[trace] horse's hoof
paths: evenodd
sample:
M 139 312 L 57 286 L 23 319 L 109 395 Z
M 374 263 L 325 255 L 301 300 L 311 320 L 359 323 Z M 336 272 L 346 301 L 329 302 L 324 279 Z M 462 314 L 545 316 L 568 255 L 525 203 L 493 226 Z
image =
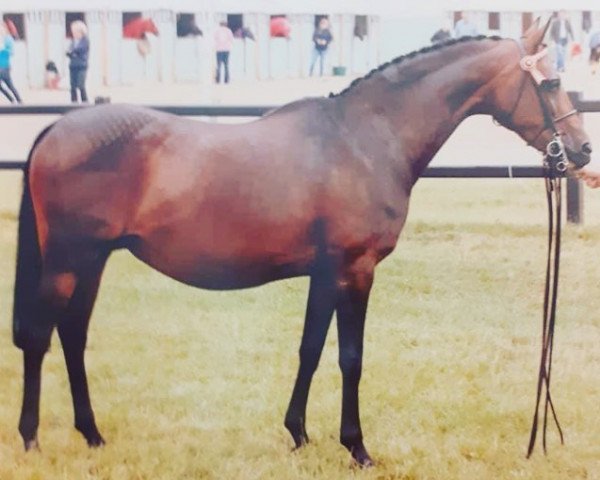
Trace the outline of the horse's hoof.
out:
M 297 424 L 287 421 L 285 425 L 292 437 L 294 442 L 294 447 L 291 451 L 296 451 L 305 445 L 309 443 L 309 438 L 306 431 L 303 421 Z
M 300 450 L 306 445 L 309 443 L 308 439 L 306 438 L 307 439 L 294 440 L 295 444 L 292 448 L 291 451 L 291 452 L 295 452 Z
M 93 420 L 88 422 L 76 422 L 75 427 L 83 436 L 86 440 L 89 447 L 92 448 L 96 448 L 105 445 L 105 442 L 98 429 L 96 425 Z
M 31 440 L 25 440 L 24 443 L 24 447 L 26 452 L 34 450 L 40 451 L 40 447 L 37 438 L 35 438 Z
M 292 452 L 294 452 L 300 449 L 309 443 L 309 439 L 307 435 L 305 433 L 304 435 L 294 436 L 293 435 L 294 444 L 295 444 L 293 448 L 292 447 Z
M 369 468 L 374 466 L 375 464 L 362 443 L 360 446 L 353 448 L 351 453 L 354 462 L 358 467 L 363 468 Z
M 366 455 L 366 457 L 358 459 L 359 458 L 354 458 L 354 463 L 355 461 L 356 465 L 362 469 L 365 469 L 370 468 L 375 466 L 375 465 L 374 461 L 369 457 L 371 456 Z
M 98 448 L 104 446 L 106 443 L 102 437 L 99 433 L 94 435 L 87 438 L 87 442 L 89 447 L 92 448 Z

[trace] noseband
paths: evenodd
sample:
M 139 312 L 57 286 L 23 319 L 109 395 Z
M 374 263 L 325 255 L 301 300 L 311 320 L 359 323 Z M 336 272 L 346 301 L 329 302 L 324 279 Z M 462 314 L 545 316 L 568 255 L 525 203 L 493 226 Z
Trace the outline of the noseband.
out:
M 563 143 L 561 139 L 562 132 L 558 131 L 557 124 L 578 113 L 576 108 L 555 117 L 552 113 L 542 93 L 544 90 L 548 90 L 560 84 L 560 79 L 548 79 L 540 70 L 537 65 L 540 60 L 547 56 L 549 50 L 546 48 L 533 55 L 527 55 L 522 43 L 516 40 L 520 53 L 520 60 L 519 64 L 524 74 L 522 79 L 517 98 L 514 105 L 509 114 L 505 117 L 509 124 L 513 124 L 513 117 L 519 105 L 525 89 L 525 85 L 528 78 L 532 80 L 537 94 L 544 117 L 544 123 L 540 131 L 536 134 L 532 140 L 528 141 L 528 145 L 533 146 L 541 135 L 548 130 L 553 131 L 553 139 L 547 146 L 547 153 L 551 158 L 563 157 L 562 161 L 557 163 L 557 167 L 561 173 L 566 171 L 567 163 Z

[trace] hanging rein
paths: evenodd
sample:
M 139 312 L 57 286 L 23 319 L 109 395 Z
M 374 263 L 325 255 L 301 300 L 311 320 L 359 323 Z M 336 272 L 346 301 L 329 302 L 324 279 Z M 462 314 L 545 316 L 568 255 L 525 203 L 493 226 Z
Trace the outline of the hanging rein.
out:
M 550 412 L 560 435 L 561 444 L 564 444 L 564 435 L 557 416 L 550 390 L 558 289 L 561 237 L 561 184 L 568 167 L 568 160 L 557 124 L 578 113 L 576 108 L 561 115 L 553 112 L 544 96 L 544 92 L 560 87 L 560 79 L 549 79 L 539 70 L 537 63 L 549 53 L 546 47 L 532 55 L 527 55 L 521 42 L 517 42 L 521 55 L 520 66 L 524 73 L 517 99 L 512 110 L 504 119 L 512 123 L 512 119 L 518 107 L 528 78 L 533 81 L 544 117 L 544 123 L 540 130 L 527 144 L 534 145 L 541 135 L 548 130 L 552 131 L 553 137 L 546 147 L 544 162 L 546 193 L 548 208 L 548 245 L 546 279 L 544 294 L 541 359 L 539 368 L 535 408 L 527 453 L 527 459 L 531 456 L 535 445 L 539 423 L 540 404 L 544 396 L 543 419 L 543 449 L 546 454 L 548 417 Z

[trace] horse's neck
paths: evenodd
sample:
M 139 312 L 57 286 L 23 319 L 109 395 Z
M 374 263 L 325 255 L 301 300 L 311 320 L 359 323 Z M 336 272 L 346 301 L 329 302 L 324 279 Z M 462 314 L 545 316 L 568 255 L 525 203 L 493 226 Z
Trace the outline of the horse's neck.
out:
M 458 45 L 450 48 L 464 48 L 466 52 L 452 51 L 447 59 L 443 58 L 444 50 L 428 54 L 425 58 L 408 61 L 404 64 L 390 66 L 364 80 L 347 94 L 346 120 L 354 125 L 352 130 L 365 140 L 366 145 L 380 144 L 389 162 L 396 162 L 398 167 L 403 170 L 406 182 L 412 185 L 444 143 L 462 121 L 470 115 L 478 113 L 489 113 L 483 99 L 487 85 L 501 71 L 500 56 L 493 53 L 491 41 L 486 45 Z

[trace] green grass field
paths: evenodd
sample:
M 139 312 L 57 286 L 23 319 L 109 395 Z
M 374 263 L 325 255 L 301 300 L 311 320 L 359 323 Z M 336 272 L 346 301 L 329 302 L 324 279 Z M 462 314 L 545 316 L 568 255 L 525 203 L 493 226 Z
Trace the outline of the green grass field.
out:
M 100 450 L 90 450 L 72 426 L 72 407 L 60 344 L 55 337 L 44 367 L 40 432 L 41 452 L 24 453 L 17 428 L 21 397 L 21 354 L 11 343 L 10 326 L 16 228 L 14 208 L 0 210 L 0 469 L 0 479 L 328 479 L 351 478 L 378 479 L 600 479 L 600 373 L 600 256 L 600 192 L 587 192 L 586 227 L 571 227 L 565 232 L 553 379 L 554 400 L 567 438 L 563 448 L 552 429 L 548 457 L 538 448 L 530 461 L 524 458 L 533 408 L 539 354 L 546 237 L 544 188 L 541 181 L 422 180 L 414 193 L 408 225 L 395 252 L 378 267 L 367 323 L 361 401 L 365 443 L 378 465 L 367 472 L 350 468 L 350 457 L 338 441 L 341 396 L 335 332 L 331 332 L 310 396 L 307 429 L 313 443 L 295 454 L 282 421 L 294 379 L 308 283 L 307 279 L 279 282 L 255 289 L 236 292 L 207 292 L 183 286 L 153 271 L 124 252 L 111 257 L 92 320 L 87 360 L 91 392 L 99 427 L 109 444 Z

